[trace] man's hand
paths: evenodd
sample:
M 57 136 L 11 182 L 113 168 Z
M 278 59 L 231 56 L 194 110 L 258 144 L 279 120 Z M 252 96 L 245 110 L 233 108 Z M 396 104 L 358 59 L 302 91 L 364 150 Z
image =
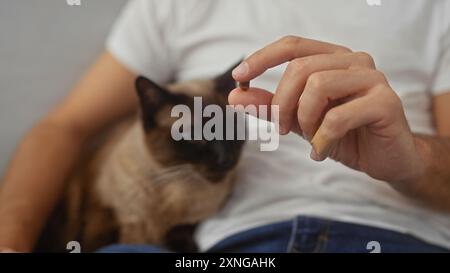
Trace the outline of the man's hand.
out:
M 371 56 L 367 53 L 353 52 L 345 47 L 302 38 L 288 36 L 258 51 L 245 60 L 233 73 L 234 80 L 242 82 L 250 81 L 270 68 L 286 62 L 290 62 L 280 82 L 274 95 L 264 89 L 252 88 L 245 92 L 239 89 L 233 90 L 229 98 L 230 104 L 278 105 L 280 110 L 279 116 L 280 134 L 286 134 L 293 131 L 303 136 L 312 143 L 311 157 L 315 160 L 323 160 L 328 156 L 351 168 L 365 172 L 373 178 L 389 182 L 396 187 L 402 187 L 406 184 L 413 183 L 423 177 L 425 168 L 414 137 L 409 128 L 400 99 L 392 89 L 382 72 L 378 71 Z

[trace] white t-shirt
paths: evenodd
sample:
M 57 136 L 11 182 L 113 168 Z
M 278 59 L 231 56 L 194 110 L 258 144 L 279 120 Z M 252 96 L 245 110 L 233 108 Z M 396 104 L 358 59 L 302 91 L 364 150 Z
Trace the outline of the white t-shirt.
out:
M 147 76 L 160 83 L 197 78 L 207 78 L 217 75 L 244 56 L 285 35 L 295 35 L 344 45 L 356 51 L 367 51 L 373 56 L 379 69 L 385 73 L 391 85 L 401 98 L 412 130 L 418 133 L 435 134 L 430 109 L 433 96 L 450 90 L 450 0 L 382 0 L 382 6 L 369 6 L 365 0 L 218 0 L 214 1 L 194 0 L 132 0 L 118 20 L 107 42 L 107 48 L 119 61 L 136 73 Z M 293 218 L 298 215 L 312 216 L 384 228 L 410 234 L 434 244 L 450 248 L 450 215 L 433 211 L 398 193 L 385 183 L 369 178 L 366 174 L 355 171 L 331 160 L 319 164 L 309 159 L 310 145 L 295 134 L 281 137 L 279 149 L 273 152 L 260 152 L 258 142 L 247 143 L 239 169 L 239 180 L 230 200 L 217 215 L 205 221 L 197 231 L 196 238 L 202 250 L 206 250 L 225 237 L 247 229 Z M 279 66 L 253 81 L 252 85 L 274 90 L 285 68 Z

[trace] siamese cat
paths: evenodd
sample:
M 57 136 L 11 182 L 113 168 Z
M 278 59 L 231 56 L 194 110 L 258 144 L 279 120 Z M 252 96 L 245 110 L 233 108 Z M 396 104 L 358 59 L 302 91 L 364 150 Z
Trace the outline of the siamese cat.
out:
M 174 140 L 171 135 L 171 128 L 176 119 L 170 116 L 172 107 L 180 104 L 187 105 L 193 114 L 194 96 L 202 96 L 204 106 L 211 104 L 219 105 L 224 110 L 229 92 L 236 86 L 229 70 L 213 80 L 197 80 L 174 84 L 163 87 L 143 77 L 136 79 L 136 88 L 140 103 L 140 114 L 120 124 L 108 134 L 102 143 L 69 182 L 64 196 L 44 232 L 35 251 L 63 252 L 68 241 L 79 241 L 83 252 L 90 252 L 107 245 L 116 243 L 133 244 L 150 244 L 164 247 L 174 251 L 193 252 L 197 250 L 192 235 L 196 224 L 218 211 L 224 204 L 234 185 L 235 170 L 245 141 L 233 140 Z M 226 127 L 222 132 L 226 134 Z

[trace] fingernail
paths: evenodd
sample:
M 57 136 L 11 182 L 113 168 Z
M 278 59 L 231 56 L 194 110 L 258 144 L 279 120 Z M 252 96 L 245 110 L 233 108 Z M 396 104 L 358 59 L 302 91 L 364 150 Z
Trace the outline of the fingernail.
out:
M 232 73 L 233 77 L 241 77 L 246 76 L 249 70 L 249 66 L 247 62 L 244 61 L 238 66 L 234 69 Z

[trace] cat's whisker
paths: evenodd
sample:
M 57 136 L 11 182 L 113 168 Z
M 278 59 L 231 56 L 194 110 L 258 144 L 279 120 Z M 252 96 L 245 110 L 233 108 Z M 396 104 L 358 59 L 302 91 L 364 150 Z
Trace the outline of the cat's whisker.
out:
M 191 164 L 179 164 L 181 165 L 177 165 L 165 168 L 160 170 L 156 173 L 153 174 L 154 181 L 162 183 L 163 182 L 169 182 L 173 180 L 183 178 L 180 180 L 184 180 L 188 178 L 194 178 L 195 174 L 195 172 L 191 171 L 194 169 L 193 168 Z
M 191 164 L 178 164 L 180 165 L 176 165 L 168 167 L 158 170 L 157 176 L 158 175 L 163 175 L 169 173 L 173 173 L 183 171 L 192 171 L 193 168 Z

